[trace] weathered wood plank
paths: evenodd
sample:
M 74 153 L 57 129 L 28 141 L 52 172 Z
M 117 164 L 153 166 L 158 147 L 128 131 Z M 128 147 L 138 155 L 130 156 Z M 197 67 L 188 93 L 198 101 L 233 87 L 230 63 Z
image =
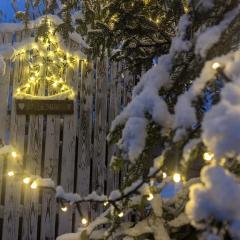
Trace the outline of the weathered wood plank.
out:
M 106 121 L 107 117 L 107 97 L 106 99 L 107 94 L 108 74 L 108 59 L 102 59 L 104 60 L 97 59 L 96 76 L 96 95 L 95 114 L 95 118 L 94 141 L 94 150 L 92 180 L 93 186 L 93 190 L 100 194 L 104 192 L 105 188 L 106 172 L 105 158 L 106 150 L 106 133 L 107 125 Z M 97 208 L 96 214 L 100 213 L 101 209 L 98 205 Z M 92 212 L 95 216 L 95 211 Z
M 92 93 L 93 91 L 92 87 L 93 79 L 93 67 L 91 63 L 86 64 L 82 61 L 82 69 L 80 89 L 80 116 L 78 130 L 78 151 L 77 174 L 77 180 L 76 191 L 82 196 L 87 196 L 90 191 L 90 174 L 92 151 L 91 145 L 92 145 L 91 141 L 92 135 L 91 137 L 92 131 L 92 110 L 93 112 L 92 105 L 93 97 Z M 89 204 L 83 204 L 82 207 L 83 214 L 86 216 L 89 216 Z M 76 224 L 75 228 L 79 227 L 80 220 L 78 215 L 76 215 Z
M 77 115 L 76 113 L 77 105 L 75 100 L 74 102 L 74 111 L 75 115 L 65 115 L 63 118 L 63 138 L 62 145 L 61 178 L 60 185 L 68 192 L 73 192 L 74 184 L 74 178 L 75 156 L 76 132 L 77 131 L 76 126 L 76 120 Z M 73 219 L 73 213 L 71 208 L 66 212 L 59 212 L 59 223 L 58 234 L 60 235 L 72 231 Z M 66 79 L 67 83 L 71 85 L 74 89 L 77 88 L 77 84 L 78 80 L 77 74 L 75 70 L 68 68 L 66 74 Z
M 34 175 L 39 175 L 41 170 L 42 147 L 43 127 L 43 116 L 30 116 L 29 123 L 28 145 L 26 159 L 26 171 Z M 27 188 L 25 192 L 24 201 L 23 229 L 22 238 L 28 240 L 33 240 L 37 239 L 38 219 L 38 213 L 37 209 L 39 200 L 39 189 L 33 189 Z
M 18 239 L 19 217 L 19 210 L 21 187 L 21 182 L 20 182 L 14 178 L 7 178 L 6 184 L 5 207 L 4 216 L 3 235 L 3 239 Z M 25 124 L 25 118 L 17 118 L 16 114 L 16 110 L 14 106 L 14 101 L 13 97 L 8 99 L 12 102 L 10 106 L 11 114 L 10 143 L 16 148 L 18 153 L 22 155 L 24 151 L 24 146 Z M 11 75 L 12 79 L 12 93 L 18 87 L 21 81 L 24 77 L 25 73 L 23 65 L 23 59 L 21 55 L 14 65 L 13 74 Z M 8 160 L 8 167 L 7 165 L 8 170 L 21 171 L 19 164 L 12 158 Z M 7 71 L 12 72 L 9 62 Z M 21 38 L 20 32 L 17 36 L 17 38 Z M 6 130 L 9 129 L 5 124 Z
M 60 134 L 60 120 L 61 122 L 60 116 L 50 115 L 48 117 L 47 115 L 46 128 L 45 153 L 44 164 L 43 176 L 47 178 L 51 178 L 57 184 L 58 170 L 59 146 Z M 56 210 L 57 206 L 55 197 L 54 193 L 50 190 L 43 190 L 42 202 L 41 223 L 41 239 L 44 240 L 46 239 L 51 240 L 55 240 L 55 230 Z
M 119 81 L 118 67 L 119 63 L 112 63 L 111 66 L 111 72 L 110 91 L 109 113 L 109 125 L 108 130 L 110 129 L 111 125 L 112 122 L 120 111 L 120 107 L 118 97 L 119 90 L 119 86 L 118 79 Z M 112 190 L 117 188 L 119 183 L 119 173 L 112 170 L 109 165 L 110 165 L 111 159 L 113 155 L 114 155 L 116 151 L 116 146 L 114 145 L 110 145 L 109 143 L 108 150 L 108 169 L 107 171 L 108 177 L 107 191 L 109 194 Z

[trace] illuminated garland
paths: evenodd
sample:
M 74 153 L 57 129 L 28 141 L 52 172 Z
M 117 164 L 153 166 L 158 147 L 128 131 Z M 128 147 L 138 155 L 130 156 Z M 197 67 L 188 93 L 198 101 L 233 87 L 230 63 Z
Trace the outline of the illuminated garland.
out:
M 70 87 L 68 85 L 63 77 L 66 73 L 66 69 L 73 68 L 78 64 L 79 60 L 86 61 L 81 59 L 77 56 L 75 56 L 59 47 L 59 41 L 58 37 L 54 32 L 53 24 L 51 22 L 49 18 L 44 18 L 41 24 L 46 30 L 43 36 L 38 36 L 35 43 L 33 43 L 31 49 L 22 49 L 17 51 L 17 56 L 23 56 L 24 60 L 27 65 L 26 69 L 28 70 L 28 77 L 27 82 L 23 85 L 16 89 L 15 98 L 33 98 L 38 96 L 42 99 L 62 95 L 67 95 L 67 98 L 73 99 L 75 95 L 74 90 Z

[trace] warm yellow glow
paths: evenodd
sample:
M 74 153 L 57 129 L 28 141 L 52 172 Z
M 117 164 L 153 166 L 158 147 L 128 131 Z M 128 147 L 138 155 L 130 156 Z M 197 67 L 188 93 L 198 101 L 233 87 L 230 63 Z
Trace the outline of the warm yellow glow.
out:
M 179 183 L 181 180 L 181 175 L 178 173 L 174 173 L 173 178 L 173 180 L 175 183 Z
M 104 202 L 104 206 L 106 206 L 110 203 L 107 201 L 106 201 Z
M 119 214 L 118 212 L 118 217 L 122 218 L 124 215 L 123 211 L 122 213 L 121 211 Z
M 162 176 L 164 179 L 167 178 L 167 175 L 164 171 L 162 175 Z
M 28 184 L 30 183 L 31 179 L 32 178 L 26 177 L 23 179 L 23 183 L 27 185 Z
M 52 84 L 55 89 L 58 85 L 58 82 L 55 82 Z
M 14 171 L 9 171 L 8 174 L 9 177 L 13 177 L 15 175 Z
M 214 155 L 214 154 L 207 152 L 206 151 L 203 155 L 203 159 L 206 161 L 211 161 L 213 159 Z
M 64 81 L 61 77 L 64 74 L 65 68 L 73 68 L 77 62 L 80 58 L 76 55 L 72 55 L 72 53 L 63 49 L 61 49 L 61 45 L 57 44 L 60 42 L 58 37 L 54 35 L 54 29 L 51 24 L 51 20 L 46 18 L 41 22 L 44 24 L 49 23 L 48 35 L 39 37 L 36 42 L 31 44 L 32 49 L 39 49 L 35 51 L 31 59 L 34 61 L 28 61 L 28 70 L 26 70 L 28 77 L 27 82 L 23 85 L 16 89 L 15 97 L 18 97 L 25 94 L 32 95 L 37 95 L 38 91 L 41 86 L 40 82 L 48 80 L 46 86 L 50 86 L 49 96 L 53 95 L 52 96 L 60 94 L 67 93 L 69 98 L 73 98 L 75 95 L 73 90 Z M 23 48 L 18 52 L 25 52 L 26 56 L 27 60 L 29 56 L 33 54 L 28 49 L 26 52 Z M 117 20 L 118 16 L 114 15 L 112 20 Z M 88 60 L 83 59 L 84 63 Z
M 30 76 L 30 81 L 34 81 L 35 79 L 35 77 L 33 75 L 31 78 Z
M 88 220 L 86 218 L 82 218 L 81 222 L 83 225 L 87 225 L 88 224 Z
M 14 150 L 11 154 L 12 157 L 15 158 L 17 157 L 17 154 Z
M 147 198 L 148 201 L 151 201 L 154 197 L 155 196 L 151 193 L 150 192 Z
M 212 65 L 212 68 L 215 70 L 219 69 L 221 66 L 222 65 L 218 62 L 214 62 Z
M 68 209 L 67 206 L 62 206 L 61 209 L 63 212 L 67 212 Z
M 31 189 L 37 189 L 37 183 L 35 182 L 34 181 L 31 185 Z

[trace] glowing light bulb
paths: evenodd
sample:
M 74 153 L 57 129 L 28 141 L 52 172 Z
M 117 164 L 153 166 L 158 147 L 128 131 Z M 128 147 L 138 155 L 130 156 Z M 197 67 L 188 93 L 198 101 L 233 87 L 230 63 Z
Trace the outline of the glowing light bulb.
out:
M 207 152 L 206 151 L 203 155 L 203 159 L 206 161 L 211 161 L 213 159 L 214 155 L 214 154 Z
M 33 44 L 32 48 L 35 50 L 39 49 L 38 48 L 37 44 Z
M 35 79 L 34 75 L 33 77 L 32 75 L 30 78 L 30 81 L 34 81 Z
M 15 175 L 14 171 L 9 171 L 8 174 L 9 177 L 13 177 Z
M 58 82 L 55 82 L 52 84 L 55 89 L 58 85 Z
M 14 150 L 11 154 L 12 157 L 15 158 L 17 157 L 17 154 Z
M 23 179 L 23 183 L 27 185 L 28 184 L 30 183 L 31 179 L 28 177 L 26 177 Z
M 155 196 L 151 193 L 150 192 L 147 198 L 148 201 L 151 201 L 154 197 Z
M 167 178 L 167 175 L 164 171 L 162 175 L 162 176 L 164 179 Z
M 218 70 L 221 66 L 222 65 L 218 62 L 214 62 L 212 65 L 212 67 L 214 70 Z
M 122 218 L 124 215 L 123 211 L 122 213 L 121 211 L 119 214 L 118 212 L 118 217 Z
M 61 209 L 63 212 L 67 212 L 68 209 L 67 206 L 62 206 Z
M 31 185 L 31 189 L 37 189 L 37 183 L 35 182 L 34 181 Z
M 181 175 L 178 173 L 174 173 L 173 178 L 173 180 L 175 183 L 179 183 L 181 180 Z
M 104 206 L 106 206 L 110 203 L 107 201 L 106 201 L 104 202 Z
M 82 218 L 81 222 L 83 225 L 87 225 L 88 224 L 88 220 L 86 218 Z

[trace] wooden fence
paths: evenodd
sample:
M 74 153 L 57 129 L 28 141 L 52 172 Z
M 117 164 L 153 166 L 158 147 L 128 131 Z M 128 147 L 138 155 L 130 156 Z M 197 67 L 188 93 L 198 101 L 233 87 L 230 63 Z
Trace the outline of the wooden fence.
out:
M 76 192 L 84 196 L 95 190 L 99 193 L 108 193 L 119 185 L 119 174 L 114 174 L 107 167 L 115 149 L 106 142 L 106 138 L 111 122 L 129 100 L 131 95 L 130 91 L 135 80 L 126 73 L 122 74 L 123 65 L 110 62 L 106 59 L 100 61 L 99 59 L 87 64 L 81 61 L 75 70 L 67 69 L 65 78 L 68 83 L 73 86 L 77 94 L 74 104 L 74 115 L 17 115 L 12 94 L 15 90 L 27 77 L 21 54 L 14 62 L 6 59 L 6 74 L 0 78 L 0 137 L 5 143 L 14 145 L 23 156 L 24 169 L 30 173 L 50 178 L 70 192 Z M 0 162 L 0 239 L 7 240 L 23 239 L 28 240 L 40 239 L 50 240 L 61 234 L 74 231 L 79 225 L 78 213 L 73 208 L 66 212 L 59 211 L 54 194 L 48 190 L 41 191 L 28 189 L 30 187 L 25 187 L 17 177 L 7 179 L 6 174 L 13 164 L 2 156 Z M 13 44 L 17 41 L 21 41 L 35 33 L 21 31 L 14 33 L 0 33 L 0 47 L 5 44 Z M 97 205 L 86 206 L 85 212 L 90 218 L 95 216 L 100 211 Z M 75 50 L 81 46 L 71 40 L 68 45 Z

